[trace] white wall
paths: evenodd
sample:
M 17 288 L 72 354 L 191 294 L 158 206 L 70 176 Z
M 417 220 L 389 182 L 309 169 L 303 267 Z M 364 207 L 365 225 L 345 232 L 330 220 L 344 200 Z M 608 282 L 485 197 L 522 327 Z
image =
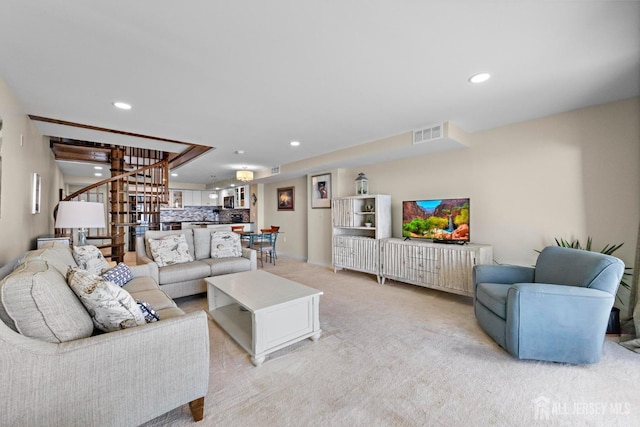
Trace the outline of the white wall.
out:
M 273 225 L 280 226 L 280 232 L 277 243 L 277 252 L 292 257 L 300 259 L 307 259 L 308 236 L 307 233 L 307 181 L 305 176 L 276 183 L 268 184 L 264 184 L 262 197 L 259 197 L 259 202 L 264 210 L 260 210 L 263 216 L 258 222 L 258 227 L 263 228 L 267 228 Z M 287 187 L 294 187 L 294 211 L 277 211 L 277 188 L 284 188 Z
M 640 212 L 640 97 L 627 100 L 560 114 L 476 133 L 469 135 L 469 148 L 349 169 L 333 170 L 333 197 L 355 194 L 354 179 L 361 170 L 369 177 L 370 193 L 392 195 L 393 236 L 401 237 L 401 201 L 406 200 L 458 197 L 471 197 L 471 238 L 473 242 L 493 245 L 495 262 L 525 265 L 534 265 L 537 255 L 535 250 L 554 243 L 552 238 L 579 239 L 584 243 L 589 235 L 593 238 L 596 251 L 608 243 L 625 243 L 616 254 L 629 266 L 633 266 Z M 331 227 L 329 213 L 308 209 L 308 247 L 297 255 L 317 264 L 331 265 Z M 409 133 L 386 139 L 392 144 L 403 138 L 411 140 Z
M 2 78 L 0 78 L 0 115 L 3 119 L 2 142 L 0 153 L 2 157 L 0 217 L 0 266 L 16 258 L 24 251 L 35 248 L 37 237 L 52 233 L 54 224 L 52 212 L 58 201 L 58 190 L 64 187 L 62 175 L 57 167 L 47 138 L 43 138 L 28 118 L 20 105 Z M 31 176 L 34 171 L 40 174 L 42 183 L 41 214 L 31 214 Z

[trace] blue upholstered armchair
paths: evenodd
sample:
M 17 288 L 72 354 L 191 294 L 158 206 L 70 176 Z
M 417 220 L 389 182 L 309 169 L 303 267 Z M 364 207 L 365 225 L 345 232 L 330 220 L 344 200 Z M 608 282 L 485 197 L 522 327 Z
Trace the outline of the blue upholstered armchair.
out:
M 594 363 L 600 361 L 609 316 L 624 269 L 624 263 L 615 257 L 588 251 L 553 246 L 545 248 L 538 257 L 535 268 L 509 265 L 479 265 L 474 267 L 474 311 L 479 324 L 500 346 L 519 359 L 530 359 L 577 364 Z

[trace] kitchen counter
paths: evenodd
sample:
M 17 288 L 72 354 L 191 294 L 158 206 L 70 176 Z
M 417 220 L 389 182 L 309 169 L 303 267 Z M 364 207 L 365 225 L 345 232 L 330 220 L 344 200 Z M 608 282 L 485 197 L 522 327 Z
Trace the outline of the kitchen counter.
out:
M 182 229 L 197 228 L 208 228 L 220 231 L 231 231 L 231 225 L 245 225 L 245 231 L 253 231 L 253 222 L 243 222 L 221 221 L 197 221 L 195 222 L 182 222 Z

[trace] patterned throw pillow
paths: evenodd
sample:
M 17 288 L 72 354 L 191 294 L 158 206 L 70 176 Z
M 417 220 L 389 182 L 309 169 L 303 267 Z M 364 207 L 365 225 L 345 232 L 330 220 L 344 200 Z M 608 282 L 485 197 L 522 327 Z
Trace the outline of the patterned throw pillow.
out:
M 69 285 L 79 298 L 91 316 L 95 327 L 100 330 L 107 332 L 146 324 L 144 316 L 133 297 L 124 289 L 96 275 L 89 273 L 88 271 L 74 268 L 70 270 L 68 278 Z
M 137 300 L 136 301 L 141 311 L 142 312 L 147 323 L 151 323 L 160 320 L 160 318 L 157 312 L 147 303 L 143 301 Z
M 193 261 L 193 257 L 189 252 L 188 246 L 184 234 L 168 235 L 160 239 L 156 239 L 148 238 L 149 247 L 153 258 L 159 267 L 175 264 Z
M 87 270 L 92 274 L 99 275 L 104 271 L 110 269 L 111 265 L 106 260 L 98 248 L 92 245 L 86 245 L 84 246 L 74 246 L 73 257 L 80 269 Z
M 242 251 L 240 239 L 240 234 L 233 232 L 211 232 L 211 258 L 219 258 L 238 257 L 242 256 Z
M 101 274 L 102 278 L 122 287 L 131 280 L 133 279 L 133 275 L 129 267 L 124 263 L 120 262 L 117 266 L 108 270 Z

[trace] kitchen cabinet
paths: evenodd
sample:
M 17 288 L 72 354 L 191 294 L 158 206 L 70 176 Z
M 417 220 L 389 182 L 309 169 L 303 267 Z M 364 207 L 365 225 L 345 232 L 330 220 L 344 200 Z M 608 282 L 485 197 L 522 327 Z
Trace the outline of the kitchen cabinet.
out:
M 235 200 L 234 207 L 241 209 L 249 209 L 248 193 L 249 195 L 249 188 L 248 184 L 243 186 L 235 187 Z
M 188 206 L 202 206 L 201 195 L 201 191 L 197 190 L 183 190 L 183 206 L 187 207 Z
M 216 190 L 205 190 L 200 192 L 201 196 L 201 206 L 221 206 L 220 196 Z

